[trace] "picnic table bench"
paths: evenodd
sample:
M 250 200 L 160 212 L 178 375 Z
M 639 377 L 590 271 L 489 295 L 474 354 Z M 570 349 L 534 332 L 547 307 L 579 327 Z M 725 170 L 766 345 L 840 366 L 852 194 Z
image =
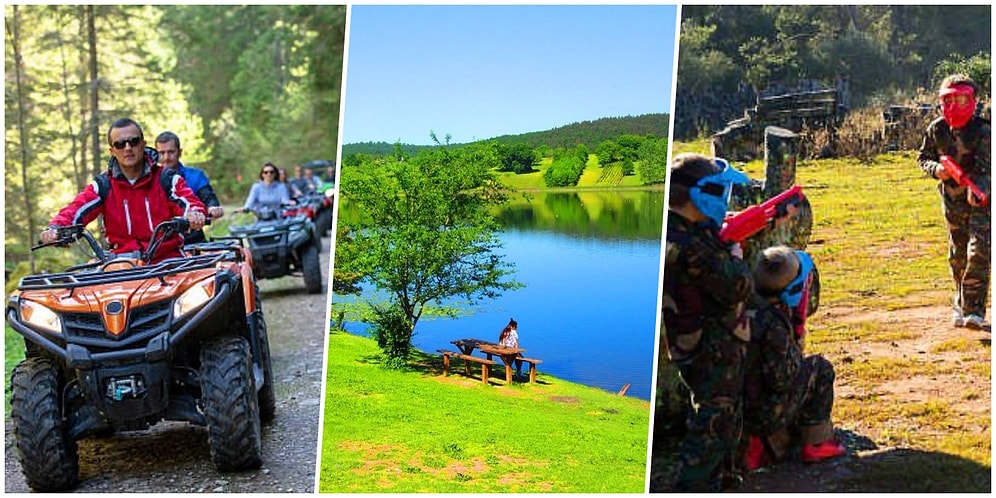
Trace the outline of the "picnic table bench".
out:
M 496 363 L 489 358 L 487 359 L 465 354 L 458 353 L 453 351 L 440 349 L 438 350 L 443 356 L 444 376 L 449 375 L 450 361 L 451 357 L 459 358 L 464 361 L 465 371 L 468 376 L 470 376 L 470 363 L 475 362 L 481 364 L 481 368 L 482 372 L 481 376 L 483 384 L 488 384 L 489 374 L 489 367 Z

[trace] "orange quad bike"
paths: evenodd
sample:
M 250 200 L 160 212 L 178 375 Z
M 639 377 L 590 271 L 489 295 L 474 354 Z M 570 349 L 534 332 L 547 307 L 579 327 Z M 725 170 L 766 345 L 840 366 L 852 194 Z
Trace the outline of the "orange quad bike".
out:
M 184 421 L 207 427 L 211 458 L 219 471 L 234 471 L 261 467 L 261 424 L 275 417 L 274 387 L 265 322 L 247 251 L 238 241 L 209 242 L 185 247 L 187 256 L 150 263 L 161 242 L 172 234 L 186 232 L 190 226 L 184 218 L 175 218 L 156 227 L 147 249 L 141 253 L 113 254 L 105 251 L 82 225 L 57 228 L 58 241 L 31 248 L 86 242 L 95 259 L 59 273 L 30 275 L 21 279 L 17 290 L 9 297 L 6 313 L 8 324 L 24 337 L 26 358 L 14 368 L 11 384 L 11 417 L 18 458 L 28 485 L 36 491 L 71 490 L 78 482 L 79 461 L 77 441 L 87 437 L 105 437 L 117 432 L 144 430 L 163 420 Z

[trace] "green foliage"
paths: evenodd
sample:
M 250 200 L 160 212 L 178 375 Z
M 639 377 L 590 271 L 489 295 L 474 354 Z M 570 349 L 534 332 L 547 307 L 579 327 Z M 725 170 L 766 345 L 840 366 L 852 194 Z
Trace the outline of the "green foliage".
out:
M 392 368 L 401 368 L 405 366 L 409 358 L 411 350 L 411 341 L 413 334 L 413 326 L 400 306 L 392 304 L 384 305 L 370 305 L 374 315 L 371 332 L 372 336 L 387 357 L 387 365 Z
M 531 146 L 523 142 L 521 142 L 511 145 L 496 144 L 499 162 L 499 170 L 513 172 L 517 174 L 525 174 L 533 171 L 533 167 L 537 160 L 536 153 Z
M 637 168 L 637 174 L 644 185 L 658 184 L 664 184 L 666 179 L 666 175 L 668 168 L 668 143 L 666 139 L 648 139 L 640 145 L 638 152 L 638 157 L 640 162 Z
M 980 52 L 974 55 L 967 57 L 960 54 L 953 54 L 950 58 L 939 61 L 934 69 L 932 89 L 937 89 L 944 78 L 951 74 L 960 73 L 969 75 L 980 87 L 980 95 L 991 97 L 991 58 L 988 53 Z
M 618 144 L 612 140 L 604 140 L 597 146 L 595 153 L 598 158 L 599 164 L 604 167 L 613 163 L 622 158 L 622 153 Z
M 577 156 L 571 155 L 566 156 L 554 159 L 553 163 L 544 173 L 544 182 L 547 187 L 565 187 L 577 185 L 585 168 L 585 163 L 580 160 Z
M 917 88 L 936 87 L 930 80 L 939 62 L 975 54 L 988 61 L 991 48 L 991 7 L 983 5 L 687 5 L 682 11 L 677 88 L 680 96 L 690 94 L 704 95 L 713 92 L 735 92 L 740 84 L 746 83 L 757 89 L 765 89 L 775 83 L 791 86 L 801 80 L 816 80 L 830 87 L 841 75 L 849 80 L 853 108 L 901 89 L 908 95 L 914 95 Z M 979 67 L 979 76 L 990 74 Z
M 341 193 L 352 209 L 352 242 L 336 246 L 336 271 L 365 276 L 367 282 L 391 296 L 392 306 L 398 307 L 413 331 L 428 304 L 441 305 L 448 298 L 459 297 L 473 303 L 497 297 L 504 291 L 517 288 L 521 285 L 511 279 L 513 265 L 495 253 L 500 246 L 497 221 L 487 212 L 489 207 L 504 202 L 502 187 L 493 174 L 499 159 L 492 143 L 450 149 L 445 147 L 422 151 L 412 158 L 387 158 L 342 171 Z M 390 326 L 385 331 L 397 332 L 393 316 L 385 311 L 381 320 Z M 442 308 L 447 315 L 455 313 L 453 309 Z M 401 350 L 392 345 L 388 352 Z

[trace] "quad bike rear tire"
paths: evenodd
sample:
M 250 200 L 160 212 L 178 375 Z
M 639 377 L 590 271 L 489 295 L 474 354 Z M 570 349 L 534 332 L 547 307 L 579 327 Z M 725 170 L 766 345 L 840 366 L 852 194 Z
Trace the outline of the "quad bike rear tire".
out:
M 257 327 L 259 334 L 259 348 L 264 380 L 264 385 L 258 390 L 258 403 L 261 423 L 267 423 L 271 421 L 275 418 L 276 408 L 276 402 L 270 352 L 266 328 L 265 318 L 262 312 L 262 304 L 260 299 L 258 286 L 256 286 L 256 308 L 260 312 L 256 315 L 258 320 Z
M 201 364 L 200 371 L 202 398 L 207 425 L 211 458 L 218 470 L 224 472 L 260 468 L 262 461 L 260 414 L 251 361 L 251 354 L 248 342 L 243 337 L 227 336 L 204 344 L 200 354 Z
M 326 209 L 319 213 L 316 219 L 316 227 L 321 238 L 330 235 L 332 224 L 332 213 L 331 209 Z
M 62 414 L 60 395 L 62 385 L 59 367 L 50 360 L 36 357 L 23 360 L 13 371 L 11 391 L 11 419 L 18 457 L 28 486 L 36 491 L 48 492 L 71 490 L 78 482 L 79 463 L 77 442 L 68 436 Z
M 319 259 L 320 239 L 314 241 L 303 248 L 301 254 L 302 271 L 305 284 L 308 293 L 313 294 L 320 293 L 322 289 L 321 267 Z

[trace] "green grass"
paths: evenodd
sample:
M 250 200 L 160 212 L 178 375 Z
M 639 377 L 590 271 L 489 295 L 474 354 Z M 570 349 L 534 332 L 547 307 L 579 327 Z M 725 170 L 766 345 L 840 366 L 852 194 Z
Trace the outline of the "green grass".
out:
M 484 385 L 478 379 L 465 377 L 457 361 L 457 372 L 442 378 L 440 357 L 424 356 L 407 372 L 384 368 L 381 354 L 372 340 L 336 331 L 330 335 L 320 479 L 320 492 L 436 493 L 465 492 L 642 492 L 644 488 L 649 403 L 539 374 L 538 384 Z

